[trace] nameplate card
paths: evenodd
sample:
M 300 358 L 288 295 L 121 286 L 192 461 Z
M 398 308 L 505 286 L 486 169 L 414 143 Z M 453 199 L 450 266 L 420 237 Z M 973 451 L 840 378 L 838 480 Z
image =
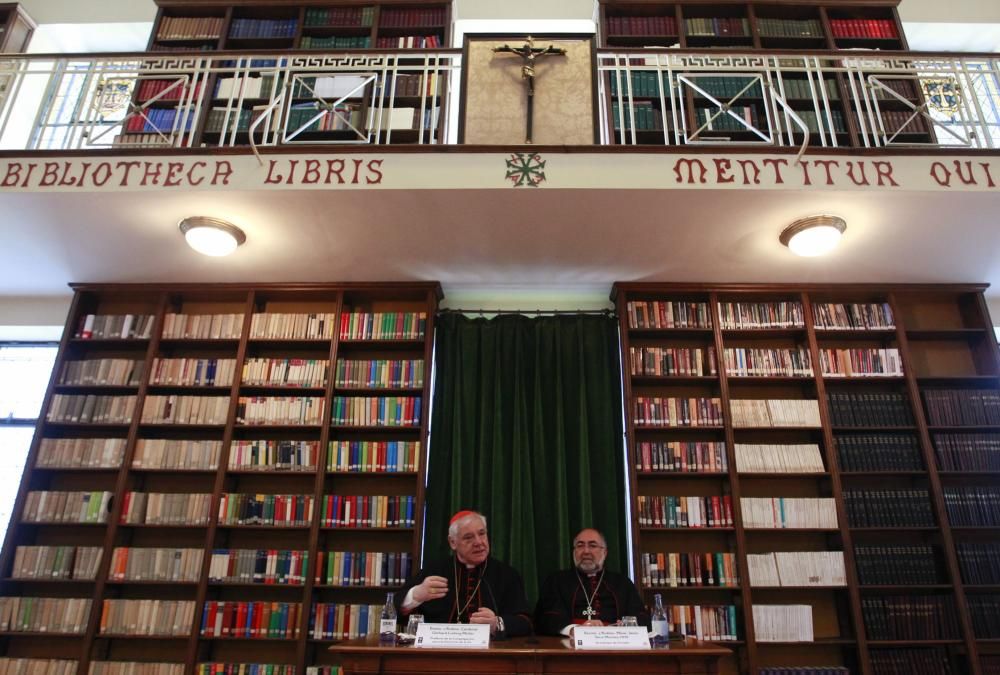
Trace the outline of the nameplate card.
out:
M 574 626 L 573 644 L 576 649 L 587 650 L 650 650 L 647 628 L 641 626 L 637 627 L 599 626 L 579 626 Z
M 418 627 L 415 643 L 415 647 L 430 648 L 453 648 L 484 649 L 489 647 L 490 639 L 490 626 L 486 624 L 457 624 L 435 623 L 421 623 Z

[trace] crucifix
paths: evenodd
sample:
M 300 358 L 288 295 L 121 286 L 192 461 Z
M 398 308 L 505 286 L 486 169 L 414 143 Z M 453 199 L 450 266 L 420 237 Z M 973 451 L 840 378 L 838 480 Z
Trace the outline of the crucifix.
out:
M 582 614 L 587 617 L 588 620 L 593 620 L 597 613 L 592 607 L 588 605 L 586 609 L 582 611 Z
M 506 44 L 500 47 L 493 48 L 493 53 L 507 53 L 519 56 L 522 60 L 521 75 L 527 86 L 526 144 L 532 144 L 533 107 L 535 67 L 535 61 L 543 57 L 551 55 L 565 55 L 567 50 L 550 45 L 544 48 L 534 47 L 532 36 L 528 36 L 525 44 L 520 47 L 512 47 Z

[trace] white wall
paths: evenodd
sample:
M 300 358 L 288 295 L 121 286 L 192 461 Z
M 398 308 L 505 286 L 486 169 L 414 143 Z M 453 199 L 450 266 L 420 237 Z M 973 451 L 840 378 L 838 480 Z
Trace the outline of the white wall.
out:
M 900 18 L 905 22 L 991 23 L 1000 23 L 1000 3 L 995 0 L 953 0 L 947 3 L 940 0 L 902 0 L 899 6 Z
M 154 20 L 156 12 L 156 6 L 152 0 L 21 0 L 22 6 L 37 23 L 101 23 L 124 22 L 150 22 Z
M 0 297 L 0 340 L 18 340 L 22 341 L 39 340 L 57 340 L 61 337 L 62 327 L 66 321 L 72 297 L 68 294 L 64 296 L 12 297 Z

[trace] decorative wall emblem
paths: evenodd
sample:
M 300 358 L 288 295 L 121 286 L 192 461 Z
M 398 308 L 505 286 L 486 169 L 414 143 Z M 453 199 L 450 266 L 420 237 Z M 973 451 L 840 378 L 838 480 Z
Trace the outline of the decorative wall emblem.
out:
M 927 101 L 930 107 L 946 114 L 954 114 L 958 112 L 961 102 L 961 93 L 958 85 L 954 78 L 947 77 L 943 78 L 921 79 L 921 84 Z
M 511 180 L 514 187 L 526 186 L 531 187 L 538 187 L 540 183 L 546 180 L 545 171 L 546 162 L 536 153 L 513 153 L 506 161 L 506 173 L 505 178 Z
M 94 102 L 95 111 L 100 115 L 110 115 L 127 109 L 132 97 L 132 91 L 135 79 L 108 79 L 98 84 Z

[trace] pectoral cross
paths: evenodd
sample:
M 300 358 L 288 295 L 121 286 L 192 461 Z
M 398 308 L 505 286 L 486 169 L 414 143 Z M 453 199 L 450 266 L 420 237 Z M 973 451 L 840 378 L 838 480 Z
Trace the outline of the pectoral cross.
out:
M 521 75 L 527 86 L 527 97 L 526 144 L 532 144 L 534 81 L 535 74 L 534 65 L 536 60 L 549 55 L 565 55 L 567 50 L 550 45 L 544 48 L 538 48 L 534 47 L 532 36 L 528 36 L 526 43 L 520 47 L 515 48 L 505 44 L 501 47 L 492 48 L 494 53 L 509 53 L 519 56 L 522 60 Z
M 582 611 L 582 614 L 587 617 L 588 620 L 593 620 L 596 615 L 598 614 L 592 607 L 588 605 L 586 609 Z

